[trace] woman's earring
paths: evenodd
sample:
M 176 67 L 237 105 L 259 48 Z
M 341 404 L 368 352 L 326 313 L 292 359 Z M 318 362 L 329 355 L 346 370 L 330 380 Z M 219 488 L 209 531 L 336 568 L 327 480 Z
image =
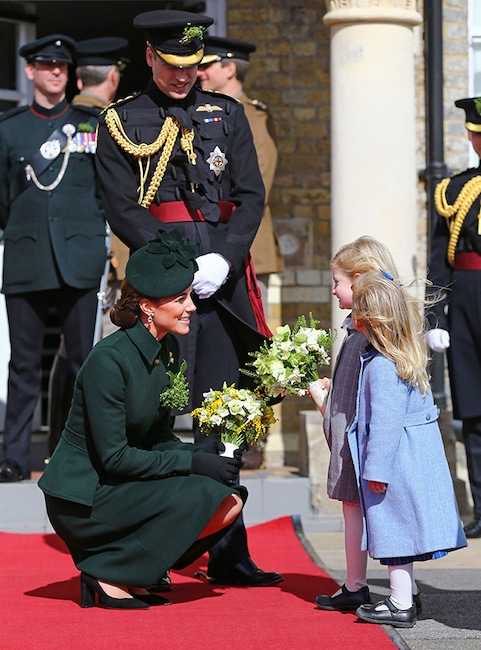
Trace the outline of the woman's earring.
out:
M 148 316 L 148 322 L 149 324 L 152 323 L 153 319 L 153 317 L 152 313 L 149 313 Z

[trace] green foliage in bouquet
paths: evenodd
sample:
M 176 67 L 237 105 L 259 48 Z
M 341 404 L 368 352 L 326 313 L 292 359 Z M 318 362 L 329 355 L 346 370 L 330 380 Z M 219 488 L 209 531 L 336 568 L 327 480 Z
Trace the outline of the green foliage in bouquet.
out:
M 266 402 L 260 391 L 251 391 L 247 389 L 237 389 L 234 384 L 228 387 L 224 381 L 222 390 L 211 390 L 204 394 L 202 405 L 191 412 L 191 416 L 198 419 L 200 429 L 202 433 L 215 437 L 224 443 L 229 442 L 236 444 L 240 449 L 251 445 L 254 446 L 267 435 L 269 425 L 275 422 L 273 410 Z

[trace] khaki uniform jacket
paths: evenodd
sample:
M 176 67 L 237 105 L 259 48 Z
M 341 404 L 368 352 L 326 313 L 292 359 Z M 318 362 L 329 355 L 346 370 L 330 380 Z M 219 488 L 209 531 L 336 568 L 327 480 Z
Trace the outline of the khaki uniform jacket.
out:
M 268 203 L 268 199 L 273 183 L 276 169 L 278 154 L 271 116 L 264 105 L 250 99 L 245 93 L 238 97 L 244 108 L 251 129 L 258 158 L 259 167 L 266 191 L 265 206 L 261 223 L 250 251 L 252 256 L 256 273 L 261 274 L 282 272 L 284 268 L 284 262 L 274 228 L 270 209 Z

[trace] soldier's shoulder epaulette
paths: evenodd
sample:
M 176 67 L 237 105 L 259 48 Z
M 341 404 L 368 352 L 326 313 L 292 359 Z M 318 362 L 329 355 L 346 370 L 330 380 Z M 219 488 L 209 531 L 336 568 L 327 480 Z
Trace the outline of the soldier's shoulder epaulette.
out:
M 11 118 L 12 117 L 27 111 L 31 107 L 28 105 L 24 105 L 9 110 L 4 113 L 0 114 L 0 121 L 3 121 Z
M 248 103 L 254 106 L 259 110 L 266 112 L 268 112 L 268 109 L 266 104 L 256 99 L 248 99 Z
M 241 102 L 235 98 L 229 95 L 216 91 L 199 89 L 199 93 L 205 94 L 206 95 L 212 98 L 221 98 L 235 104 L 239 104 Z
M 105 108 L 101 111 L 101 114 L 105 113 L 107 110 L 113 107 L 119 107 L 124 105 L 135 99 L 140 95 L 142 91 L 136 91 L 131 94 L 123 98 L 121 98 L 111 103 Z

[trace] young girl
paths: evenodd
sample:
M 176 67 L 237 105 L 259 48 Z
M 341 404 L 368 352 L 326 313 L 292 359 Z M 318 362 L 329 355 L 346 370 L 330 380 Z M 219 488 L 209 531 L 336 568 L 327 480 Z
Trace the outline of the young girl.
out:
M 361 352 L 365 351 L 368 342 L 363 334 L 355 330 L 350 313 L 342 324 L 346 335 L 336 361 L 330 386 L 327 377 L 319 381 L 319 389 L 325 388 L 319 400 L 311 389 L 311 395 L 318 405 L 324 417 L 323 425 L 326 438 L 331 453 L 328 474 L 327 490 L 329 498 L 341 500 L 345 527 L 345 551 L 347 571 L 345 583 L 334 595 L 318 595 L 315 601 L 319 608 L 324 610 L 355 611 L 359 605 L 372 602 L 366 580 L 367 550 L 361 550 L 363 523 L 356 477 L 347 440 L 347 433 L 355 415 Z M 331 264 L 334 286 L 332 293 L 337 297 L 341 309 L 352 309 L 352 284 L 360 275 L 369 271 L 385 269 L 394 276 L 399 275 L 388 248 L 382 243 L 370 236 L 363 236 L 342 247 L 332 259 Z M 330 387 L 329 396 L 326 405 L 325 398 Z
M 467 545 L 459 516 L 451 478 L 437 421 L 438 410 L 433 401 L 426 369 L 428 359 L 422 322 L 423 313 L 407 290 L 384 271 L 373 271 L 361 275 L 354 281 L 352 315 L 356 328 L 365 335 L 371 345 L 362 356 L 355 421 L 349 431 L 348 437 L 357 477 L 365 525 L 362 547 L 368 549 L 370 556 L 388 566 L 391 592 L 389 598 L 374 604 L 363 604 L 355 612 L 366 621 L 402 627 L 412 627 L 416 622 L 416 607 L 412 599 L 412 582 L 413 562 L 441 557 L 450 551 Z

